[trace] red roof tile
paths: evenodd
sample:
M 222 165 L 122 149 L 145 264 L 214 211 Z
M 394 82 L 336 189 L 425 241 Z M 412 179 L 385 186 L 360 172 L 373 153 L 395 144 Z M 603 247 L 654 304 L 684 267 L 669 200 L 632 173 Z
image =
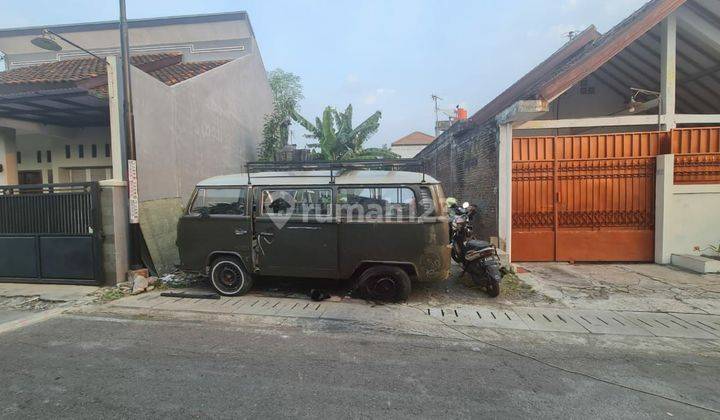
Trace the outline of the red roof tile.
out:
M 153 71 L 150 72 L 151 75 L 164 83 L 168 85 L 173 85 L 196 76 L 227 63 L 230 60 L 219 60 L 215 61 L 191 62 L 182 62 Z
M 0 72 L 0 88 L 15 86 L 21 89 L 24 84 L 31 88 L 37 84 L 64 84 L 68 83 L 83 86 L 83 82 L 100 77 L 106 76 L 106 67 L 102 61 L 94 58 L 83 58 L 66 60 L 26 67 Z M 230 60 L 211 61 L 182 63 L 182 53 L 160 53 L 158 54 L 147 54 L 130 56 L 133 65 L 140 68 L 167 85 L 172 85 L 196 76 L 224 64 Z M 101 97 L 107 96 L 107 84 L 101 79 L 98 84 L 91 86 L 84 85 L 93 95 Z
M 392 146 L 415 145 L 426 145 L 431 143 L 436 137 L 417 131 L 412 133 L 399 139 L 392 143 Z
M 100 60 L 93 58 L 64 60 L 32 66 L 18 68 L 2 72 L 0 72 L 0 84 L 21 84 L 75 82 L 101 76 L 106 74 L 105 64 Z M 136 55 L 131 56 L 131 63 L 136 66 L 142 65 L 173 57 L 181 56 L 179 53 L 163 53 L 157 54 Z

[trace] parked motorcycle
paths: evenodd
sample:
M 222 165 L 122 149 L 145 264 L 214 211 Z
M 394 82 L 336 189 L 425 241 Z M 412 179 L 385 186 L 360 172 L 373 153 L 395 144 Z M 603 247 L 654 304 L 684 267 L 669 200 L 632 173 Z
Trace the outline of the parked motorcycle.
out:
M 471 225 L 472 208 L 466 201 L 462 207 L 455 208 L 451 221 L 452 237 L 452 246 L 451 255 L 454 261 L 463 266 L 463 273 L 468 272 L 476 285 L 485 287 L 490 297 L 497 297 L 500 292 L 500 283 L 502 279 L 501 264 L 496 248 L 487 241 L 472 239 L 472 229 Z M 470 207 L 471 212 L 467 212 Z

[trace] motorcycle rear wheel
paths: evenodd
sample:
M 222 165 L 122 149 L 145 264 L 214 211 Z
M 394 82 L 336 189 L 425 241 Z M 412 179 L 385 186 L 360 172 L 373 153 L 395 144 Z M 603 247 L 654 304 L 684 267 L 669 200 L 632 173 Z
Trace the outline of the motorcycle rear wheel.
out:
M 489 296 L 494 298 L 495 297 L 499 296 L 500 292 L 500 284 L 494 281 L 491 281 L 486 287 Z
M 494 298 L 500 295 L 500 278 L 497 278 L 494 274 L 501 276 L 499 269 L 495 266 L 487 266 L 483 267 L 476 263 L 467 268 L 474 283 L 478 286 L 485 287 L 489 296 Z

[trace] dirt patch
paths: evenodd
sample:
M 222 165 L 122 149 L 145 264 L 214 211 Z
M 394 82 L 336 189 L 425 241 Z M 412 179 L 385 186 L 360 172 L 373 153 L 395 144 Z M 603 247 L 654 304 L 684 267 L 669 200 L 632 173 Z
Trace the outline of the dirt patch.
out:
M 514 274 L 506 274 L 503 278 L 500 295 L 497 299 L 489 297 L 484 288 L 476 286 L 467 274 L 461 277 L 463 267 L 453 264 L 449 278 L 445 282 L 429 283 L 415 283 L 409 303 L 422 303 L 434 306 L 454 304 L 473 305 L 479 305 L 497 303 L 508 301 L 516 302 L 543 301 L 543 296 L 539 294 Z
M 461 277 L 462 267 L 452 264 L 450 277 L 446 281 L 425 283 L 419 282 L 414 282 L 412 292 L 408 303 L 434 306 L 456 304 L 479 305 L 497 303 L 537 301 L 542 301 L 543 297 L 514 274 L 507 274 L 503 279 L 500 296 L 496 298 L 489 297 L 484 288 L 474 285 L 468 274 Z M 340 280 L 301 278 L 273 277 L 261 277 L 256 280 L 251 292 L 253 295 L 266 297 L 308 299 L 311 289 L 320 289 L 330 294 L 335 299 L 342 298 L 346 299 L 352 294 L 353 282 L 349 280 Z M 190 286 L 192 289 L 211 291 L 213 290 L 206 278 L 196 278 Z M 116 298 L 116 294 L 111 291 L 103 291 L 98 294 L 107 294 L 105 301 Z
M 24 297 L 0 297 L 0 309 L 6 309 L 39 312 L 56 307 L 62 304 L 64 302 L 43 300 L 38 296 L 27 297 L 23 296 Z

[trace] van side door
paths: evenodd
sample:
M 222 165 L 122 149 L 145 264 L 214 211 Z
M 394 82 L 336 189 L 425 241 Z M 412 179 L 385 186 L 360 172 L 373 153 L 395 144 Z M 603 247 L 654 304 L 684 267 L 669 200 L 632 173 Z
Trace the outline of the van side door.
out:
M 256 253 L 260 274 L 278 276 L 328 278 L 337 278 L 337 261 L 338 257 L 337 238 L 337 225 L 334 218 L 333 189 L 329 186 L 303 186 L 281 187 L 263 187 L 258 195 L 257 215 L 255 219 L 255 231 L 257 242 Z
M 229 253 L 239 256 L 250 270 L 251 268 L 251 248 L 250 213 L 248 209 L 247 196 L 248 190 L 246 186 L 230 186 L 226 187 L 198 187 L 178 225 L 178 246 L 180 254 L 181 266 L 185 269 L 202 272 L 212 254 L 219 253 Z

